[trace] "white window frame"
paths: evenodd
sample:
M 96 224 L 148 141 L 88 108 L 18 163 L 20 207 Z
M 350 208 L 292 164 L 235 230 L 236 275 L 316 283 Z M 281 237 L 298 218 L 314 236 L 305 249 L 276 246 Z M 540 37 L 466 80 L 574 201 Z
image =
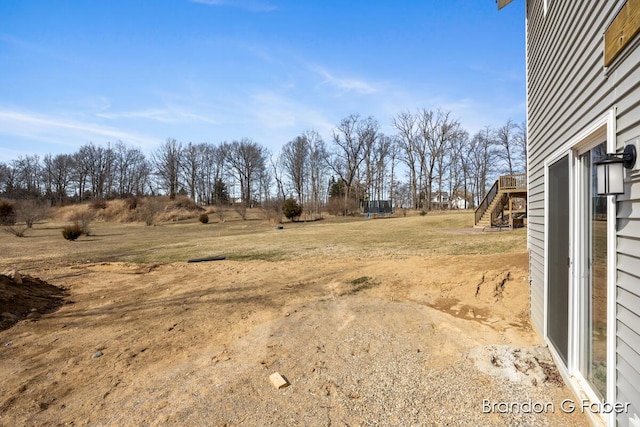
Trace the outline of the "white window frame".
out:
M 569 291 L 569 326 L 567 367 L 563 365 L 562 360 L 547 336 L 549 245 L 549 211 L 545 208 L 544 216 L 545 220 L 544 233 L 544 316 L 543 335 L 562 375 L 577 396 L 596 402 L 600 401 L 589 384 L 579 371 L 580 349 L 579 343 L 585 339 L 584 331 L 580 331 L 580 295 L 577 289 L 580 284 L 581 266 L 576 264 L 583 260 L 584 250 L 579 241 L 584 224 L 578 218 L 576 209 L 581 205 L 582 195 L 575 191 L 578 182 L 580 170 L 577 166 L 579 155 L 599 141 L 606 137 L 607 153 L 616 152 L 616 110 L 613 108 L 593 122 L 547 158 L 544 164 L 545 182 L 544 187 L 545 200 L 548 200 L 549 191 L 548 180 L 549 167 L 563 157 L 568 156 L 569 164 L 570 232 L 569 253 L 571 257 Z M 616 385 L 615 381 L 616 371 L 616 280 L 617 276 L 616 255 L 617 248 L 616 239 L 616 207 L 615 196 L 608 196 L 607 207 L 607 386 L 605 401 L 616 402 Z M 587 414 L 597 422 L 615 426 L 615 413 L 613 412 L 605 415 Z

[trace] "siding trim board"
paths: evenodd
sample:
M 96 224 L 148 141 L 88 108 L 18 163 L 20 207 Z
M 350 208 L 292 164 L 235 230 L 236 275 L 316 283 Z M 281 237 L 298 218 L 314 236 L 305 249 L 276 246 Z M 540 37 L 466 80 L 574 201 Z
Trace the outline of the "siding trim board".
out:
M 640 0 L 628 0 L 616 15 L 614 19 L 607 28 L 604 35 L 605 44 L 604 51 L 604 65 L 608 67 L 633 39 L 640 30 Z
M 549 297 L 549 280 L 557 291 L 565 276 L 549 279 L 550 210 L 553 204 L 549 198 L 549 165 L 566 155 L 569 159 L 570 175 L 557 174 L 556 182 L 570 181 L 570 270 L 569 301 L 569 336 L 559 347 L 566 356 L 567 363 L 558 363 L 560 372 L 577 396 L 597 400 L 582 375 L 591 377 L 588 345 L 589 325 L 589 282 L 591 249 L 587 239 L 591 225 L 590 202 L 589 175 L 577 166 L 586 167 L 588 156 L 580 157 L 596 141 L 606 141 L 607 153 L 621 152 L 625 145 L 633 142 L 640 150 L 640 0 L 554 1 L 545 12 L 543 0 L 526 0 L 526 33 L 528 166 L 527 170 L 529 218 L 527 247 L 529 251 L 530 307 L 532 327 L 549 343 L 548 335 Z M 600 393 L 607 402 L 630 402 L 630 412 L 592 417 L 594 423 L 627 426 L 634 417 L 640 418 L 640 250 L 640 166 L 625 175 L 625 194 L 607 198 L 607 222 L 600 227 L 603 244 L 606 233 L 607 257 L 606 287 L 607 333 L 606 349 L 607 385 Z M 605 63 L 605 48 L 610 49 L 609 37 L 629 23 L 631 27 L 622 29 L 625 39 L 615 55 Z M 556 361 L 562 359 L 551 344 L 550 349 Z M 553 332 L 568 320 L 561 316 Z M 562 271 L 565 267 L 557 263 L 553 271 Z M 564 200 L 562 194 L 554 200 Z

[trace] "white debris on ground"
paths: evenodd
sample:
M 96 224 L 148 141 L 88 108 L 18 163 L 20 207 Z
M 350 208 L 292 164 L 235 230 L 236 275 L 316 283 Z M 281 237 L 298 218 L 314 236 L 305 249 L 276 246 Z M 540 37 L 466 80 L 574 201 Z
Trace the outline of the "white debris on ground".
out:
M 529 383 L 534 386 L 541 385 L 545 383 L 556 383 L 561 380 L 546 346 L 536 346 L 525 348 L 517 348 L 507 345 L 489 345 L 473 349 L 469 354 L 478 369 L 494 377 L 503 377 L 515 382 Z

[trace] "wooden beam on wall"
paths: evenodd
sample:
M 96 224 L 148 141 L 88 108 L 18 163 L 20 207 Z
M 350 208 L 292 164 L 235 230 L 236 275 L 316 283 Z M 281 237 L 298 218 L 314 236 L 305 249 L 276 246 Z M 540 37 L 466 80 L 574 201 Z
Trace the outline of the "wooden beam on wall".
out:
M 514 0 L 496 0 L 497 2 L 498 7 L 499 11 L 501 9 L 513 1 Z
M 622 51 L 640 31 L 640 0 L 627 0 L 623 7 L 608 28 L 606 29 L 604 37 L 605 41 L 604 62 L 604 66 L 609 66 Z

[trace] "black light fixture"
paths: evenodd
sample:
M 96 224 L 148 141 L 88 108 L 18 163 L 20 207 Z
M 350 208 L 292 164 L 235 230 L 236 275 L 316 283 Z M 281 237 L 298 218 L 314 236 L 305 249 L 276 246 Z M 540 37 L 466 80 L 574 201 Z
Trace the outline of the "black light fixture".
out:
M 601 160 L 595 162 L 597 170 L 597 195 L 611 195 L 624 194 L 624 168 L 631 169 L 634 167 L 636 160 L 636 147 L 631 144 L 626 146 L 621 158 L 612 154 L 608 154 Z

